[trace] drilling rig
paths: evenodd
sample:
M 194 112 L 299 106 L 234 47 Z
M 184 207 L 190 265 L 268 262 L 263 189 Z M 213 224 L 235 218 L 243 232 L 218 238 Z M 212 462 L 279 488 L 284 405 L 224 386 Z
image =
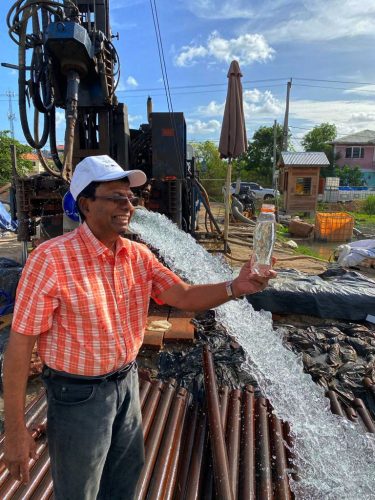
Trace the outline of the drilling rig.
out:
M 150 97 L 147 103 L 148 122 L 136 130 L 129 130 L 127 106 L 117 100 L 116 89 L 120 76 L 120 62 L 112 39 L 119 37 L 111 32 L 109 14 L 109 0 L 17 0 L 10 10 L 7 17 L 10 38 L 18 45 L 18 65 L 1 63 L 6 67 L 18 70 L 18 90 L 20 119 L 26 140 L 37 153 L 45 170 L 44 174 L 21 178 L 15 174 L 17 213 L 19 223 L 18 240 L 29 241 L 39 220 L 46 236 L 62 235 L 64 215 L 61 202 L 68 188 L 75 165 L 86 156 L 108 154 L 125 169 L 140 168 L 147 174 L 149 185 L 142 192 L 146 208 L 163 213 L 185 231 L 194 232 L 195 222 L 195 209 L 199 188 L 195 173 L 193 157 L 187 158 L 186 127 L 183 113 L 153 113 Z M 65 110 L 65 134 L 63 159 L 59 157 L 56 139 L 56 117 L 58 108 Z M 41 150 L 48 147 L 53 161 L 53 167 L 45 161 Z

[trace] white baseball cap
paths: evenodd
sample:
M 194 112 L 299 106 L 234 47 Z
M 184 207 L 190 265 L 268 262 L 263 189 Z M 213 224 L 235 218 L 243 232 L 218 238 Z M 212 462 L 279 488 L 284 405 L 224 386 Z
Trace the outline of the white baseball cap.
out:
M 100 155 L 98 156 L 90 156 L 85 158 L 76 165 L 70 184 L 70 191 L 75 201 L 84 188 L 86 188 L 92 181 L 101 182 L 112 181 L 124 178 L 129 178 L 130 187 L 135 187 L 140 186 L 146 183 L 147 178 L 144 172 L 140 170 L 123 170 L 121 166 L 110 157 L 107 155 Z

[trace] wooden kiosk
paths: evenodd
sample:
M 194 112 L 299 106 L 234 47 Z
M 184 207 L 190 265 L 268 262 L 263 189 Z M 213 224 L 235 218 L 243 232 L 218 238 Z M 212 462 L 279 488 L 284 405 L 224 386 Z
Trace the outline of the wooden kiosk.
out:
M 309 213 L 311 215 L 315 212 L 317 204 L 320 172 L 320 168 L 329 166 L 329 162 L 324 152 L 282 152 L 279 164 L 279 190 L 284 194 L 283 208 L 287 214 L 291 214 L 299 212 Z

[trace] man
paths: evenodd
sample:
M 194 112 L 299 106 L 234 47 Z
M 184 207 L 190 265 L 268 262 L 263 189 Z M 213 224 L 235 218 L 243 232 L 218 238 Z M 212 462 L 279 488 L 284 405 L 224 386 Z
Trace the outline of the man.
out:
M 125 171 L 108 156 L 87 157 L 77 165 L 71 181 L 70 192 L 76 201 L 83 223 L 78 229 L 44 243 L 33 251 L 27 262 L 18 287 L 11 334 L 4 362 L 5 433 L 5 462 L 13 477 L 25 482 L 29 481 L 28 460 L 35 455 L 35 444 L 26 428 L 24 420 L 24 401 L 31 353 L 37 338 L 39 355 L 44 363 L 43 378 L 47 389 L 48 409 L 47 433 L 56 500 L 133 499 L 138 477 L 144 461 L 143 440 L 135 359 L 142 343 L 150 297 L 177 308 L 189 310 L 205 310 L 219 305 L 233 298 L 262 290 L 275 274 L 272 270 L 266 278 L 252 274 L 248 263 L 243 267 L 238 277 L 233 282 L 192 286 L 187 284 L 160 263 L 147 247 L 120 237 L 127 229 L 134 210 L 131 188 L 144 185 L 146 176 L 139 170 Z

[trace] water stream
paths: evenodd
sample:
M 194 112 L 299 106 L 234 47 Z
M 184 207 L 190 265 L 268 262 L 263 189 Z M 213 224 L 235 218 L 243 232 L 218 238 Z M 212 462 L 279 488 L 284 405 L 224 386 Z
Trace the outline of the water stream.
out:
M 308 374 L 304 374 L 301 358 L 283 347 L 281 339 L 273 330 L 270 312 L 256 312 L 246 300 L 230 302 L 216 309 L 217 319 L 242 346 L 248 358 L 242 369 L 254 375 L 263 393 L 271 402 L 278 417 L 290 423 L 294 444 L 295 465 L 298 471 L 299 481 L 290 480 L 292 489 L 298 498 L 306 500 L 360 500 L 375 499 L 375 436 L 364 432 L 358 426 L 347 420 L 332 414 L 322 388 L 316 385 Z M 167 265 L 184 279 L 193 284 L 211 283 L 224 281 L 232 276 L 232 271 L 224 260 L 211 255 L 190 236 L 181 231 L 164 216 L 138 209 L 131 222 L 131 229 L 140 235 L 145 242 L 157 249 Z

